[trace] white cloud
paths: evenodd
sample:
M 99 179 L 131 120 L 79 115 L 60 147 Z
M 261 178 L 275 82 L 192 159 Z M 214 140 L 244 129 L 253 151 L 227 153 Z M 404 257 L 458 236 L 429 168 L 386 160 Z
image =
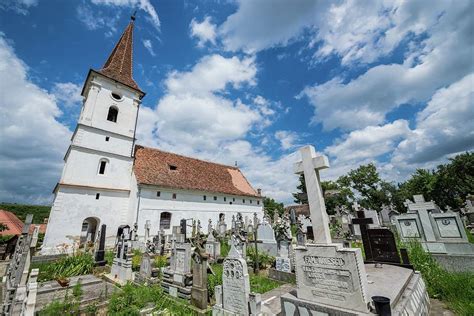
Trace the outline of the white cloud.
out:
M 198 22 L 194 17 L 190 24 L 190 32 L 192 37 L 196 37 L 198 40 L 198 47 L 204 47 L 207 42 L 208 42 L 214 45 L 216 44 L 216 25 L 211 22 L 211 18 L 207 15 L 202 22 Z
M 398 19 L 413 26 L 408 29 L 424 29 L 429 23 L 425 24 L 425 20 L 430 20 L 433 14 L 438 18 L 437 23 L 426 31 L 427 38 L 417 45 L 413 44 L 411 49 L 407 54 L 403 64 L 378 65 L 372 68 L 357 78 L 346 83 L 342 78 L 334 78 L 326 83 L 305 88 L 301 95 L 307 96 L 315 108 L 314 122 L 321 122 L 325 130 L 340 128 L 348 130 L 362 128 L 368 125 L 375 125 L 384 123 L 386 114 L 403 104 L 427 102 L 436 90 L 458 80 L 474 70 L 474 65 L 472 61 L 472 42 L 471 31 L 474 27 L 474 21 L 466 12 L 472 11 L 472 2 L 464 2 L 460 1 L 441 12 L 437 5 L 430 6 L 429 17 L 424 13 L 416 11 L 401 10 L 397 15 L 407 14 Z
M 232 98 L 224 91 L 229 87 L 242 90 L 256 84 L 257 67 L 252 57 L 242 58 L 226 58 L 219 55 L 211 55 L 203 58 L 190 70 L 186 72 L 171 71 L 164 83 L 166 92 L 154 110 L 143 106 L 140 110 L 137 134 L 138 142 L 145 145 L 225 164 L 233 165 L 236 161 L 254 187 L 263 189 L 264 194 L 286 201 L 291 199 L 291 193 L 297 181 L 297 176 L 292 181 L 292 155 L 274 159 L 257 146 L 253 146 L 247 139 L 252 132 L 261 128 L 262 122 L 270 121 L 276 111 L 272 110 L 273 103 L 260 96 L 250 98 L 252 102 L 248 104 L 237 98 Z
M 287 150 L 295 148 L 295 147 L 299 145 L 296 143 L 299 139 L 298 133 L 291 131 L 280 130 L 275 132 L 275 137 L 280 143 L 280 145 L 283 150 Z
M 403 141 L 399 145 L 395 151 L 391 163 L 403 169 L 412 166 L 419 166 L 427 163 L 440 161 L 452 154 L 474 149 L 474 131 L 472 127 L 474 120 L 474 73 L 471 73 L 448 87 L 438 90 L 433 96 L 425 109 L 418 113 L 416 129 Z
M 161 25 L 159 17 L 154 7 L 149 0 L 91 0 L 92 3 L 96 4 L 100 4 L 114 6 L 129 7 L 133 9 L 140 9 L 148 13 L 150 22 L 154 25 L 157 30 L 160 30 L 160 25 Z
M 38 4 L 38 0 L 2 0 L 0 3 L 0 9 L 5 10 L 10 10 L 14 11 L 19 14 L 27 15 L 29 12 L 28 10 L 32 7 L 37 5 Z
M 154 52 L 153 45 L 151 41 L 152 40 L 147 39 L 143 39 L 142 42 L 144 46 L 152 56 L 156 56 L 156 53 Z
M 55 83 L 51 92 L 55 97 L 59 101 L 67 107 L 72 107 L 78 105 L 82 102 L 83 98 L 81 95 L 82 86 L 69 82 L 64 83 Z
M 101 12 L 93 9 L 89 6 L 83 3 L 77 7 L 76 12 L 77 18 L 85 25 L 88 30 L 95 30 L 99 29 L 104 28 L 106 29 L 105 33 L 106 37 L 112 36 L 117 30 L 116 26 L 118 19 L 118 15 L 113 17 L 108 16 Z
M 334 158 L 334 163 L 349 163 L 357 165 L 354 161 L 360 161 L 366 159 L 375 159 L 380 156 L 390 152 L 394 150 L 400 140 L 410 134 L 410 129 L 406 120 L 398 120 L 381 126 L 369 126 L 360 130 L 353 131 L 331 146 L 326 147 L 325 152 Z
M 248 52 L 255 52 L 267 48 L 279 45 L 285 45 L 292 39 L 301 34 L 305 27 L 310 26 L 313 21 L 317 20 L 323 6 L 326 6 L 326 1 L 319 2 L 312 0 L 303 0 L 294 5 L 290 4 L 285 0 L 263 1 L 255 1 L 239 0 L 237 12 L 229 16 L 223 24 L 219 26 L 218 33 L 222 38 L 225 48 L 232 51 L 241 50 Z
M 32 83 L 28 78 L 28 68 L 15 54 L 13 49 L 2 35 L 0 39 L 0 149 L 0 164 L 2 168 L 0 175 L 0 201 L 16 201 L 36 203 L 45 203 L 50 201 L 52 189 L 59 178 L 63 163 L 62 158 L 68 146 L 71 132 L 56 120 L 62 115 L 55 101 L 55 97 Z

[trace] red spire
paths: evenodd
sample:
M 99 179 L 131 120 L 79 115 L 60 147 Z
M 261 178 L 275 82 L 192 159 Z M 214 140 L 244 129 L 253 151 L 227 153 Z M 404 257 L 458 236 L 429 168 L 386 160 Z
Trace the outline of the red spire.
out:
M 141 91 L 133 78 L 133 31 L 135 18 L 133 15 L 130 22 L 111 53 L 103 67 L 99 72 L 108 77 L 128 86 L 137 90 Z

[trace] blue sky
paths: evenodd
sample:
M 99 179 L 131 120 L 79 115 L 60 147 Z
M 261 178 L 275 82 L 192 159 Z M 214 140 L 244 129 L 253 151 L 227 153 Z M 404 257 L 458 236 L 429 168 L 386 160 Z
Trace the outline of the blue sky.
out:
M 329 156 L 332 167 L 321 175 L 325 179 L 334 179 L 361 164 L 375 162 L 385 180 L 402 181 L 417 168 L 431 168 L 454 155 L 474 148 L 474 116 L 473 3 L 469 1 L 432 1 L 428 7 L 423 0 L 404 3 L 388 1 L 312 1 L 308 0 L 220 1 L 87 0 L 77 1 L 41 0 L 6 0 L 0 6 L 0 201 L 47 203 L 51 200 L 51 191 L 60 176 L 64 156 L 81 107 L 80 91 L 89 68 L 100 69 L 127 24 L 131 13 L 138 10 L 134 37 L 134 79 L 147 94 L 143 101 L 138 124 L 138 143 L 218 162 L 239 165 L 254 187 L 262 188 L 264 194 L 289 204 L 297 181 L 292 169 L 298 147 L 304 144 L 313 144 L 317 150 Z

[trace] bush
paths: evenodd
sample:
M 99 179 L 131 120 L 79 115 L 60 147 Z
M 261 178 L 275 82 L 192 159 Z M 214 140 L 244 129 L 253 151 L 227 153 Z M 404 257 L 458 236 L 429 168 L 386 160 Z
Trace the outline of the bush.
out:
M 160 268 L 160 269 L 167 266 L 168 263 L 167 258 L 166 256 L 165 256 L 158 255 L 154 257 L 154 261 L 153 264 L 155 268 Z
M 134 251 L 133 249 L 132 265 L 132 269 L 133 271 L 137 271 L 140 269 L 140 265 L 142 257 L 142 253 L 140 250 L 136 249 Z
M 39 268 L 39 272 L 38 281 L 42 282 L 43 281 L 56 280 L 62 278 L 68 278 L 74 276 L 83 275 L 92 273 L 93 268 L 95 263 L 93 258 L 91 254 L 87 253 L 77 253 L 77 254 L 70 256 L 60 258 L 57 262 L 48 263 L 32 264 L 32 268 Z
M 222 281 L 223 267 L 221 264 L 214 264 L 213 263 L 212 268 L 214 275 L 210 274 L 208 274 L 208 292 L 210 297 L 214 297 L 215 286 L 220 285 L 222 285 Z
M 231 248 L 226 239 L 222 239 L 220 242 L 221 246 L 221 257 L 227 257 L 228 253 L 229 253 L 230 249 Z
M 160 315 L 174 315 L 183 316 L 198 315 L 187 303 L 182 300 L 171 297 L 164 293 L 160 287 L 156 285 L 152 286 L 139 286 L 129 283 L 122 287 L 122 291 L 115 292 L 110 298 L 108 308 L 109 315 L 140 315 L 140 310 L 153 303 L 155 306 L 154 310 L 159 312 Z
M 259 267 L 263 269 L 267 268 L 273 265 L 275 261 L 275 257 L 271 256 L 267 253 L 264 251 L 259 251 L 258 253 L 258 257 Z M 254 261 L 255 263 L 256 255 L 255 249 L 256 248 L 247 246 L 247 257 L 251 262 L 253 266 Z
M 112 250 L 107 250 L 105 253 L 105 259 L 107 263 L 107 265 L 111 266 L 112 265 L 115 254 L 114 253 Z
M 456 312 L 457 315 L 474 315 L 474 274 L 469 272 L 459 273 L 449 272 L 440 266 L 430 254 L 425 251 L 419 242 L 413 242 L 406 245 L 408 250 L 410 261 L 416 270 L 420 271 L 425 282 L 429 296 L 435 298 L 443 300 L 447 304 L 449 308 Z

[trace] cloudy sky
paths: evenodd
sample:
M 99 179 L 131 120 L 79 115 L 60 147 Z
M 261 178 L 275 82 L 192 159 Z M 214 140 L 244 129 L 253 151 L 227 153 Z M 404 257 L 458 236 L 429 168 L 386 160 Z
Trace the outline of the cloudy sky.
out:
M 474 1 L 351 1 L 271 0 L 255 1 L 89 0 L 73 1 L 51 0 L 2 0 L 0 4 L 0 201 L 50 203 L 52 190 L 60 176 L 64 156 L 81 107 L 80 91 L 89 68 L 100 69 L 129 20 L 130 13 L 138 9 L 134 41 L 134 78 L 147 95 L 143 101 L 138 124 L 138 143 L 232 165 L 237 162 L 253 185 L 263 189 L 264 194 L 289 204 L 297 181 L 292 172 L 292 163 L 299 157 L 295 153 L 302 144 L 311 144 L 330 158 L 331 168 L 323 172 L 322 178 L 332 179 L 364 163 L 375 162 L 384 178 L 395 182 L 404 180 L 416 168 L 432 168 L 457 153 L 474 149 Z

